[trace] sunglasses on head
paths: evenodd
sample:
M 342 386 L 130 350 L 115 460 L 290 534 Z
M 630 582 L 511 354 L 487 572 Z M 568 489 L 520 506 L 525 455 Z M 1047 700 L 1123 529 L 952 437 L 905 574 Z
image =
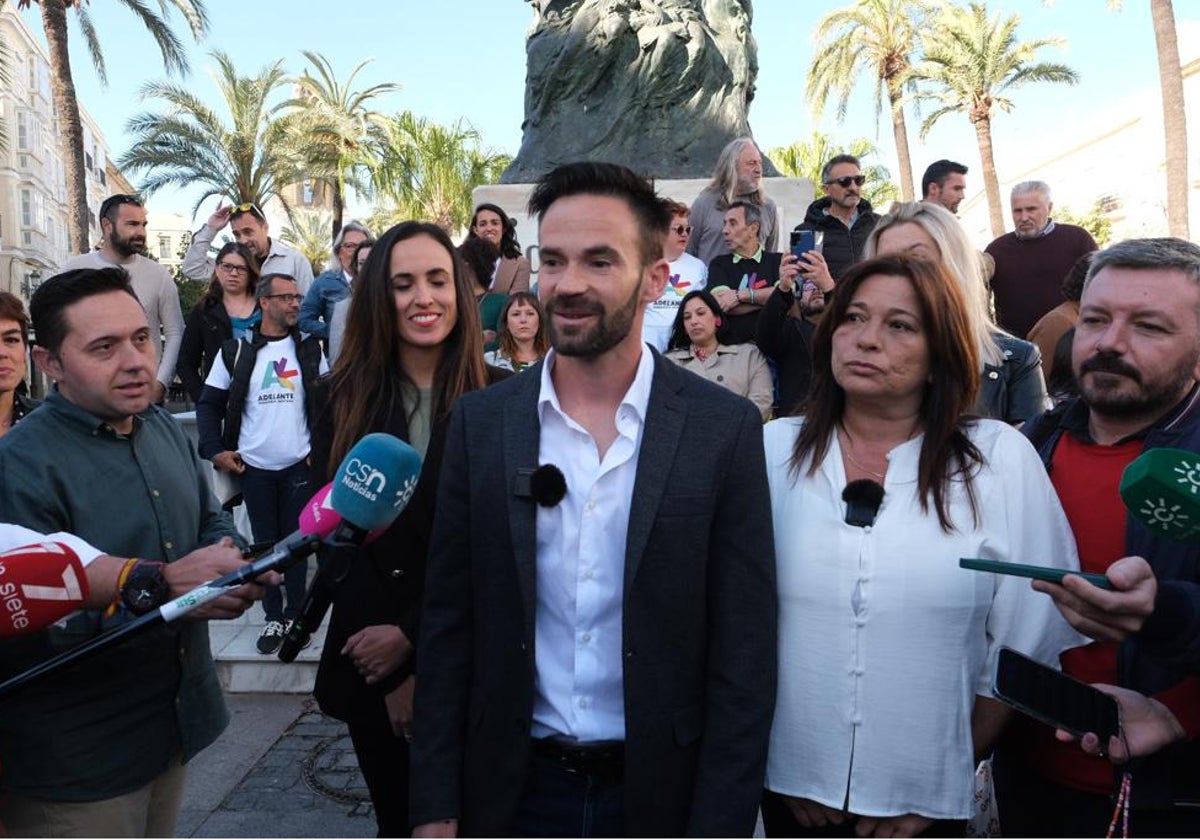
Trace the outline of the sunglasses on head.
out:
M 867 176 L 860 174 L 855 176 L 847 176 L 835 179 L 825 182 L 827 186 L 835 184 L 843 188 L 848 188 L 853 184 L 861 187 L 865 182 Z
M 265 221 L 265 216 L 260 208 L 254 202 L 247 202 L 236 205 L 230 210 L 230 218 L 249 213 L 260 221 Z
M 115 194 L 106 198 L 101 205 L 99 215 L 100 218 L 106 218 L 108 213 L 113 207 L 126 204 L 135 206 L 142 207 L 143 203 L 139 195 L 131 194 Z

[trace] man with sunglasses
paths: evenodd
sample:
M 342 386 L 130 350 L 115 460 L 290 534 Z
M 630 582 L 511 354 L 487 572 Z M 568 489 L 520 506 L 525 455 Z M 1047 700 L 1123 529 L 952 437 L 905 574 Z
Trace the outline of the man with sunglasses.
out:
M 822 169 L 822 182 L 826 196 L 812 203 L 808 209 L 805 219 L 795 230 L 814 230 L 824 232 L 822 253 L 829 273 L 836 281 L 846 268 L 859 260 L 867 239 L 880 218 L 861 194 L 866 178 L 862 173 L 859 160 L 851 154 L 841 154 L 830 159 Z M 806 274 L 803 264 L 801 274 Z
M 196 410 L 200 454 L 216 468 L 241 477 L 241 487 L 255 542 L 275 542 L 296 529 L 303 505 L 312 494 L 308 461 L 313 413 L 312 395 L 317 378 L 329 370 L 317 338 L 300 333 L 297 326 L 302 297 L 293 278 L 282 273 L 264 273 L 255 290 L 263 320 L 246 338 L 226 340 L 205 382 Z M 286 623 L 297 619 L 305 594 L 306 562 L 294 565 L 283 574 L 287 606 L 279 586 L 268 586 L 263 601 L 266 623 L 256 646 L 260 653 L 270 655 L 278 649 L 286 632 Z
M 689 220 L 691 210 L 687 205 L 673 199 L 664 199 L 664 204 L 673 217 L 664 240 L 664 257 L 668 260 L 670 272 L 668 282 L 659 298 L 647 306 L 642 331 L 643 341 L 652 345 L 660 352 L 665 352 L 671 335 L 677 311 L 684 296 L 692 291 L 706 287 L 708 269 L 705 263 L 685 250 L 692 229 Z
M 116 194 L 105 199 L 100 207 L 99 222 L 103 237 L 100 249 L 73 257 L 61 266 L 58 273 L 79 269 L 96 269 L 118 266 L 128 272 L 134 292 L 145 310 L 158 362 L 151 398 L 154 404 L 162 404 L 167 390 L 173 380 L 184 331 L 184 322 L 176 284 L 165 267 L 144 255 L 147 230 L 147 215 L 141 199 L 136 195 Z
M 221 205 L 194 235 L 182 262 L 183 273 L 190 278 L 207 282 L 212 278 L 216 265 L 211 250 L 216 236 L 228 223 L 235 241 L 248 246 L 261 265 L 262 276 L 274 273 L 294 278 L 301 295 L 306 294 L 314 280 L 311 263 L 299 251 L 269 237 L 269 225 L 262 210 L 253 201 L 235 205 Z

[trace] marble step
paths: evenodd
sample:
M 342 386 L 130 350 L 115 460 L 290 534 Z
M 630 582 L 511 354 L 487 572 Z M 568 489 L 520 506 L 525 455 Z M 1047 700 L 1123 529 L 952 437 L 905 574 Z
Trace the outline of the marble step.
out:
M 309 647 L 301 651 L 293 663 L 282 663 L 275 654 L 265 655 L 257 651 L 256 642 L 265 624 L 261 606 L 255 605 L 247 614 L 236 620 L 228 621 L 214 621 L 209 623 L 210 644 L 218 676 L 224 690 L 237 693 L 311 693 L 325 637 L 325 623 L 320 627 Z

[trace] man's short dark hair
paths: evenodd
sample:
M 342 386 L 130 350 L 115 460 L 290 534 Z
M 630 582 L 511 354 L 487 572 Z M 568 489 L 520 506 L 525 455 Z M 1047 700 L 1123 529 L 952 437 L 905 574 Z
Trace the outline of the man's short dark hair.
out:
M 743 220 L 745 225 L 758 224 L 761 237 L 762 224 L 761 226 L 762 213 L 759 207 L 750 202 L 738 201 L 731 204 L 726 212 L 739 207 L 743 213 Z
M 849 154 L 839 154 L 830 159 L 823 167 L 821 175 L 822 185 L 826 185 L 830 182 L 830 178 L 833 168 L 841 164 L 852 164 L 861 170 L 861 164 L 859 160 L 856 156 Z
M 965 176 L 968 172 L 968 166 L 946 159 L 941 159 L 929 165 L 922 178 L 922 196 L 927 199 L 930 186 L 935 183 L 940 187 L 944 186 L 945 182 L 951 174 L 960 174 Z
M 576 195 L 588 195 L 614 197 L 624 201 L 633 213 L 639 227 L 639 244 L 643 265 L 647 265 L 663 257 L 663 241 L 671 220 L 670 214 L 656 194 L 652 184 L 626 167 L 609 163 L 579 162 L 559 166 L 543 177 L 534 188 L 528 203 L 529 215 L 537 217 L 539 221 L 552 204 L 560 199 Z
M 30 307 L 31 318 L 38 345 L 53 353 L 58 352 L 69 331 L 64 310 L 82 299 L 114 291 L 125 292 L 138 301 L 125 268 L 113 266 L 99 269 L 87 268 L 68 271 L 48 279 L 38 287 L 31 298 Z
M 277 279 L 283 279 L 295 283 L 296 281 L 294 277 L 288 274 L 280 272 L 273 272 L 262 275 L 257 282 L 255 289 L 255 298 L 260 299 L 268 296 L 273 293 L 273 282 Z
M 108 220 L 115 224 L 120 205 L 128 205 L 143 208 L 144 204 L 139 196 L 131 194 L 115 194 L 108 197 L 102 202 L 98 215 L 99 220 Z

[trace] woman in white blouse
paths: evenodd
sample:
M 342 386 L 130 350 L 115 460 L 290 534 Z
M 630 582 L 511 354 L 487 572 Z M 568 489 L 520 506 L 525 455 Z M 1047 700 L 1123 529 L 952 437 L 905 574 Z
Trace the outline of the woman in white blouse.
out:
M 975 757 L 989 745 L 1006 718 L 1005 708 L 990 697 L 998 647 L 1004 644 L 1055 666 L 1061 650 L 1080 643 L 1048 599 L 1031 590 L 1027 580 L 958 569 L 959 557 L 977 557 L 1078 568 L 1075 546 L 1060 505 L 1034 449 L 1018 432 L 1001 422 L 967 417 L 980 385 L 979 353 L 960 288 L 938 264 L 896 255 L 860 263 L 843 276 L 814 338 L 814 376 L 807 416 L 774 421 L 764 431 L 775 535 L 780 606 L 779 684 L 762 809 L 768 836 L 963 836 L 963 822 L 972 812 Z M 856 512 L 842 500 L 847 487 Z M 870 504 L 872 486 L 883 500 Z

